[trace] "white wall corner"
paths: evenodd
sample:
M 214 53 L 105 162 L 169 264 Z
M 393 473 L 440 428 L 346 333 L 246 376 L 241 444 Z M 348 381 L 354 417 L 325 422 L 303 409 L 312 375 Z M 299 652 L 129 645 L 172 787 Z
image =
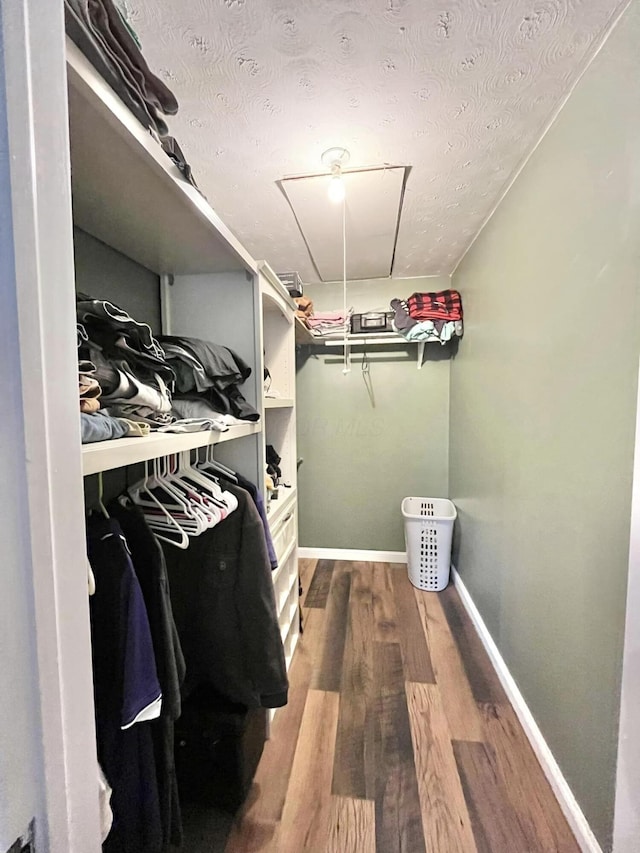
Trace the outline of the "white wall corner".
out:
M 636 853 L 640 848 L 640 730 L 638 726 L 638 718 L 640 710 L 640 621 L 637 617 L 640 606 L 640 384 L 639 380 L 636 416 L 636 427 L 634 455 L 628 578 L 622 672 L 614 817 L 613 848 L 614 853 Z
M 603 852 L 542 733 L 537 724 L 486 625 L 458 572 L 452 565 L 452 577 L 463 604 L 489 656 L 495 670 L 562 810 L 570 826 L 583 853 L 603 853 Z

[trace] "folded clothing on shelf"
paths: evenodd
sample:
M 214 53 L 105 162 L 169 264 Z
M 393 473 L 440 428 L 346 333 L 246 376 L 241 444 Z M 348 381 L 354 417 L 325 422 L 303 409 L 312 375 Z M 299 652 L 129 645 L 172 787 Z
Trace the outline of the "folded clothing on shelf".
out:
M 77 297 L 77 324 L 80 410 L 86 415 L 99 415 L 97 419 L 82 420 L 83 443 L 136 435 L 148 435 L 150 430 L 179 433 L 207 430 L 225 431 L 235 424 L 259 420 L 259 414 L 244 398 L 238 387 L 251 375 L 251 368 L 238 356 L 226 347 L 192 338 L 165 337 L 161 346 L 148 325 L 137 321 L 116 304 L 80 293 Z M 179 390 L 173 400 L 173 388 Z
M 66 33 L 143 126 L 162 136 L 168 133 L 167 125 L 159 114 L 174 115 L 178 110 L 178 104 L 174 95 L 161 79 L 151 72 L 140 49 L 139 43 L 125 17 L 113 0 L 64 0 Z
M 175 370 L 176 380 L 176 402 L 180 399 L 194 402 L 201 401 L 207 404 L 214 413 L 233 416 L 242 420 L 255 421 L 259 420 L 260 414 L 242 395 L 240 387 L 251 374 L 251 369 L 235 352 L 224 346 L 194 338 L 175 336 L 162 336 L 161 341 L 169 362 Z M 203 411 L 199 416 L 207 417 Z
M 78 367 L 79 401 L 80 412 L 89 413 L 97 411 L 100 407 L 101 388 L 95 376 L 96 368 L 92 362 L 84 360 L 79 360 Z
M 342 311 L 336 311 L 316 312 L 311 316 L 307 318 L 307 323 L 313 334 L 319 337 L 323 337 L 348 333 L 350 328 L 350 319 L 354 309 L 350 309 L 346 314 Z
M 121 308 L 110 302 L 79 293 L 77 297 L 77 314 L 80 408 L 86 414 L 97 413 L 99 408 L 105 414 L 114 418 L 122 418 L 152 426 L 163 425 L 171 421 L 171 387 L 175 380 L 175 374 L 165 358 L 164 352 L 148 325 L 137 321 Z M 119 437 L 114 434 L 107 438 Z
M 442 299 L 427 299 L 423 297 L 441 297 L 443 294 L 414 294 L 409 300 L 393 299 L 390 304 L 394 314 L 392 325 L 395 331 L 409 341 L 418 342 L 435 342 L 444 345 L 455 337 L 463 337 L 462 307 L 459 294 L 455 291 L 444 291 L 445 294 L 455 294 L 454 298 L 448 299 L 448 304 L 450 308 L 451 319 L 443 319 L 435 316 L 427 319 L 418 319 L 411 312 L 411 299 L 417 304 L 415 297 L 421 297 L 419 301 L 422 307 L 417 313 L 443 313 L 446 309 L 446 301 Z M 458 313 L 460 318 L 453 319 Z
M 407 301 L 409 316 L 418 321 L 435 320 L 454 321 L 459 321 L 463 320 L 462 302 L 459 292 L 454 290 L 445 290 L 440 292 L 418 293 L 412 294 Z
M 102 412 L 95 412 L 93 413 L 81 413 L 81 440 L 83 444 L 97 442 L 124 437 L 129 434 L 129 428 L 126 422 L 110 416 Z
M 308 320 L 313 314 L 313 301 L 307 297 L 302 296 L 294 299 L 297 305 L 296 316 L 309 327 Z
M 189 420 L 208 421 L 212 425 L 206 428 L 225 432 L 231 426 L 242 424 L 244 421 L 230 414 L 221 414 L 213 409 L 206 399 L 194 395 L 181 397 L 176 396 L 173 401 L 173 414 L 179 419 L 178 423 Z

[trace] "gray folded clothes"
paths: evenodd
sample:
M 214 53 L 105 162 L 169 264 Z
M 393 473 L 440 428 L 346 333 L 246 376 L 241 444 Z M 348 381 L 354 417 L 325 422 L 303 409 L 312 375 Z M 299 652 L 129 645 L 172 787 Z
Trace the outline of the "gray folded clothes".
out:
M 171 364 L 176 376 L 176 387 L 178 391 L 183 393 L 195 390 L 199 392 L 205 391 L 210 387 L 211 383 L 201 362 L 188 350 L 178 344 L 163 342 L 163 348 L 167 359 Z
M 91 443 L 120 438 L 127 434 L 127 426 L 116 418 L 110 416 L 102 412 L 97 412 L 92 414 L 84 413 L 80 413 L 81 425 L 81 440 L 83 444 Z
M 120 65 L 105 46 L 104 39 L 96 32 L 90 19 L 86 0 L 65 0 L 65 26 L 67 34 L 130 111 L 144 127 L 151 129 L 160 135 L 168 134 L 168 128 L 164 120 L 160 118 L 152 105 L 146 103 L 142 92 L 129 86 Z
M 158 77 L 151 72 L 140 50 L 129 29 L 111 0 L 65 0 L 65 21 L 67 33 L 125 104 L 143 125 L 163 136 L 169 131 L 159 112 L 174 115 L 178 108 L 175 96 Z
M 152 429 L 172 423 L 176 419 L 168 412 L 161 412 L 151 408 L 140 405 L 132 405 L 124 403 L 117 403 L 115 404 L 110 404 L 107 409 L 102 410 L 112 417 L 148 424 Z
M 169 336 L 163 336 L 161 340 L 163 347 L 171 345 L 175 348 L 172 354 L 166 354 L 173 367 L 174 361 L 181 361 L 183 366 L 180 367 L 182 389 L 178 383 L 178 390 L 184 392 L 185 385 L 191 385 L 193 390 L 197 390 L 212 406 L 215 411 L 232 414 L 245 420 L 255 421 L 259 420 L 259 413 L 243 396 L 239 388 L 251 374 L 251 369 L 237 353 L 222 345 L 193 338 Z M 193 373 L 190 378 L 183 371 L 183 367 Z M 185 360 L 184 351 L 188 353 L 189 358 Z M 193 365 L 198 363 L 198 370 Z
M 150 326 L 145 323 L 136 321 L 122 308 L 106 300 L 95 299 L 89 295 L 78 293 L 76 306 L 77 322 L 81 324 L 91 339 L 91 326 L 108 327 L 112 332 L 114 341 L 124 334 L 139 352 L 147 352 L 164 361 L 165 355 L 162 348 L 154 336 Z
M 409 314 L 407 302 L 396 298 L 391 300 L 390 307 L 394 311 L 393 326 L 400 334 L 404 334 L 412 328 L 417 325 L 418 321 L 411 317 Z
M 223 432 L 228 430 L 229 426 L 225 424 L 222 418 L 215 418 L 211 419 L 205 418 L 191 418 L 189 419 L 180 419 L 164 426 L 159 426 L 156 430 L 157 432 L 178 433 L 187 433 L 211 430 Z
M 130 30 L 126 25 L 120 12 L 111 0 L 87 0 L 91 21 L 104 40 L 113 57 L 124 72 L 128 72 L 134 80 L 134 84 L 141 93 L 146 103 L 165 114 L 172 115 L 178 112 L 178 103 L 173 93 L 160 78 L 151 72 L 138 44 L 133 38 Z
M 174 398 L 173 403 L 173 412 L 179 419 L 199 419 L 216 420 L 225 425 L 225 427 L 240 424 L 246 424 L 246 422 L 232 415 L 216 412 L 205 399 L 191 399 Z
M 117 369 L 118 385 L 108 394 L 103 394 L 102 398 L 103 406 L 110 408 L 115 405 L 124 405 L 148 409 L 162 413 L 167 413 L 171 411 L 171 396 L 167 386 L 161 377 L 156 374 L 154 378 L 157 387 L 152 386 L 141 381 L 123 366 Z

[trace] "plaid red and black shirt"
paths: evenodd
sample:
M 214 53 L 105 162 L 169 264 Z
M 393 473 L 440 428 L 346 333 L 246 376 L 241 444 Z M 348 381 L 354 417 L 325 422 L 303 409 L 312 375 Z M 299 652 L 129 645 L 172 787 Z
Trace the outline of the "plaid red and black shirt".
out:
M 459 292 L 454 290 L 446 290 L 435 293 L 415 293 L 407 299 L 409 315 L 418 321 L 433 320 L 455 321 L 463 319 L 462 301 Z

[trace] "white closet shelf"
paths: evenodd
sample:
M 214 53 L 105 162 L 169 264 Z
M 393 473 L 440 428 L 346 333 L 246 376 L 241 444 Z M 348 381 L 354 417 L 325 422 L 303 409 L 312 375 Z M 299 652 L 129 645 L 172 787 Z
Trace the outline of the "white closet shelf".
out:
M 417 369 L 420 370 L 423 363 L 426 341 L 409 341 L 400 335 L 393 333 L 385 333 L 377 335 L 373 334 L 361 335 L 350 335 L 331 338 L 314 338 L 314 344 L 322 346 L 335 347 L 346 347 L 347 353 L 347 360 L 350 361 L 350 351 L 352 346 L 417 346 Z
M 264 397 L 264 405 L 265 409 L 282 408 L 292 408 L 294 405 L 294 400 L 291 398 L 278 398 Z
M 354 345 L 367 345 L 369 344 L 378 346 L 389 345 L 410 345 L 423 342 L 412 342 L 395 333 L 382 333 L 377 335 L 373 333 L 369 334 L 353 335 L 349 334 L 346 338 L 347 344 Z M 343 346 L 345 341 L 344 335 L 334 337 L 314 338 L 314 343 L 327 346 Z
M 68 37 L 66 46 L 69 92 L 70 134 L 74 222 L 83 230 L 155 272 L 169 274 L 190 274 L 240 270 L 256 273 L 257 264 L 197 190 L 186 180 L 158 143 L 138 121 Z
M 230 427 L 228 431 L 203 431 L 183 434 L 155 433 L 145 437 L 130 437 L 82 445 L 83 476 L 85 476 L 141 462 L 166 455 L 233 440 L 261 432 L 261 423 L 248 423 Z
M 294 319 L 297 305 L 287 289 L 280 280 L 277 275 L 266 261 L 257 261 L 258 268 L 275 292 L 270 293 L 268 289 L 262 289 L 263 303 L 263 310 L 267 311 L 274 310 L 278 310 L 286 315 L 289 323 Z M 274 296 L 280 301 L 280 305 L 274 300 Z M 292 313 L 288 313 L 287 309 L 292 309 Z

